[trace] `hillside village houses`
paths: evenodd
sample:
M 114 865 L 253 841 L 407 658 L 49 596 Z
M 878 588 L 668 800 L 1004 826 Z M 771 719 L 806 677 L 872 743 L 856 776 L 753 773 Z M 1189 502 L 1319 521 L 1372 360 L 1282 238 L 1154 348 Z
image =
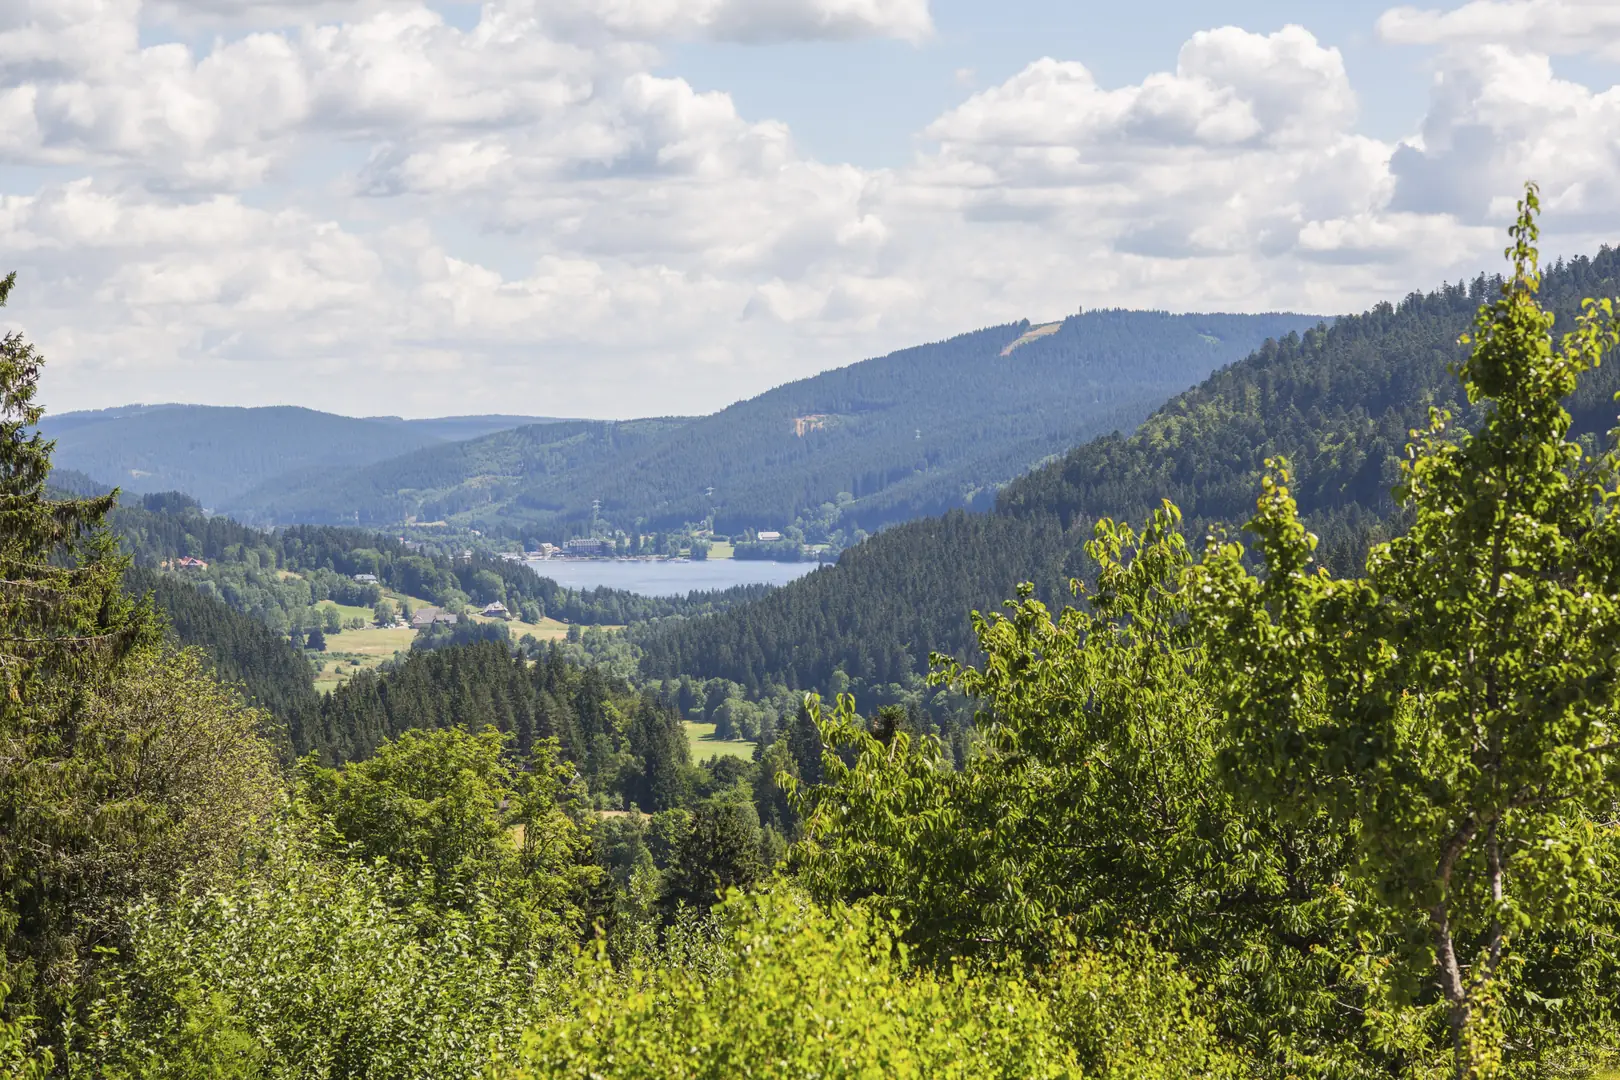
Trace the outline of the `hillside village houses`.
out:
M 482 609 L 480 614 L 487 617 L 506 619 L 510 618 L 510 613 L 503 603 L 497 601 L 489 604 Z
M 366 584 L 375 584 L 379 583 L 379 579 L 376 575 L 368 573 L 353 574 L 353 578 L 356 582 Z
M 410 624 L 412 629 L 422 629 L 437 623 L 455 624 L 459 617 L 435 606 L 424 606 L 413 612 Z
M 761 542 L 776 542 L 783 540 L 783 534 L 778 531 L 762 531 L 757 533 L 757 539 Z
M 194 569 L 206 571 L 209 566 L 208 562 L 201 559 L 188 556 L 183 556 L 174 561 L 174 567 L 178 569 Z

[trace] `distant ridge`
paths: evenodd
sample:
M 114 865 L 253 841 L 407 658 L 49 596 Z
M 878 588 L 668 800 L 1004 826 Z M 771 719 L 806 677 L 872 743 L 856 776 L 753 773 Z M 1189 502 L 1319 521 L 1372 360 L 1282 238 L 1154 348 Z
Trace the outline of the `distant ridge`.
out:
M 331 470 L 363 465 L 455 439 L 477 437 L 516 423 L 532 423 L 531 417 L 467 416 L 418 420 L 353 418 L 295 406 L 231 407 L 173 404 L 139 405 L 47 415 L 40 427 L 44 435 L 57 441 L 56 464 L 134 493 L 180 489 L 213 508 L 274 476 L 312 468 Z
M 313 469 L 272 478 L 235 499 L 231 512 L 256 521 L 360 524 L 379 527 L 410 519 L 445 520 L 491 532 L 553 540 L 588 530 L 593 519 L 622 529 L 661 530 L 709 519 L 720 534 L 800 525 L 808 537 L 845 536 L 956 507 L 989 508 L 1000 484 L 1100 433 L 1132 429 L 1163 401 L 1270 339 L 1319 324 L 1318 317 L 1286 314 L 1238 315 L 1096 310 L 1034 328 L 1026 321 L 992 327 L 853 364 L 790 383 L 705 417 L 616 422 L 584 421 L 530 425 L 447 446 L 430 447 L 337 474 Z

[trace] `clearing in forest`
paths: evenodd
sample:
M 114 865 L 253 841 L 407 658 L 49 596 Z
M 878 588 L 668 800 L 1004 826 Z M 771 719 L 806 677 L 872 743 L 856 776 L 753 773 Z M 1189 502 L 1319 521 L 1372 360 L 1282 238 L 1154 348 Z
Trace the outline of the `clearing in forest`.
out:
M 1008 345 L 1001 351 L 1000 356 L 1005 357 L 1017 348 L 1030 342 L 1057 332 L 1063 325 L 1062 321 L 1052 323 L 1033 326 L 1020 337 Z

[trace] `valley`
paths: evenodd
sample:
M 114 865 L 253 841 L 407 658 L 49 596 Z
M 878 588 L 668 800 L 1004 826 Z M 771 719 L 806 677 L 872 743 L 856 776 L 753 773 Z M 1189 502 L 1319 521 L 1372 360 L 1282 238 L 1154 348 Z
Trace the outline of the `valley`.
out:
M 1620 326 L 1582 301 L 1620 292 L 1620 253 L 1608 248 L 1531 276 L 1479 277 L 1331 320 L 1109 312 L 990 329 L 791 384 L 708 417 L 526 423 L 511 415 L 410 421 L 234 417 L 246 442 L 267 422 L 335 424 L 353 438 L 316 464 L 230 444 L 217 415 L 164 406 L 28 423 L 56 436 L 72 466 L 47 475 L 48 442 L 10 438 L 28 516 L 8 572 L 73 605 L 0 606 L 14 637 L 61 650 L 49 666 L 16 649 L 13 715 L 82 721 L 82 738 L 47 741 L 19 722 L 0 730 L 44 764 L 30 781 L 98 807 L 36 840 L 108 860 L 128 819 L 147 837 L 128 863 L 147 899 L 127 911 L 137 991 L 111 949 L 86 954 L 89 1017 L 117 1012 L 161 1061 L 296 1041 L 275 1026 L 291 1016 L 325 1054 L 336 1029 L 380 1000 L 439 1010 L 406 1033 L 415 1054 L 465 1023 L 444 1060 L 484 1062 L 466 1031 L 539 1061 L 530 1076 L 568 1075 L 553 1044 L 651 969 L 678 1000 L 714 1008 L 712 962 L 801 985 L 799 967 L 837 960 L 894 995 L 935 994 L 936 970 L 955 971 L 945 1017 L 993 1016 L 996 1062 L 1030 1051 L 1111 1077 L 1393 1077 L 1414 1061 L 1436 1076 L 1469 1051 L 1449 1035 L 1481 999 L 1431 988 L 1439 952 L 1408 947 L 1425 936 L 1514 955 L 1511 1029 L 1530 1043 L 1575 1033 L 1586 1077 L 1609 1063 L 1611 958 L 1609 940 L 1620 856 L 1612 823 L 1620 636 L 1612 439 Z M 52 920 L 0 925 L 31 972 L 89 916 L 47 904 Z M 1518 939 L 1481 897 L 1541 889 L 1539 873 L 1568 899 Z M 947 396 L 980 410 L 962 446 L 887 431 L 896 421 L 956 424 Z M 1139 1075 L 1092 1048 L 1118 1038 L 1170 1071 Z M 308 987 L 337 980 L 348 995 L 330 1015 L 301 1005 Z M 538 1000 L 558 985 L 584 997 L 557 1021 Z M 403 975 L 358 962 L 378 948 L 419 967 Z M 1006 361 L 991 384 L 955 382 L 952 373 Z M 137 994 L 180 1022 L 153 1020 L 116 994 Z M 1400 1013 L 1399 1031 L 1371 1031 L 1360 1015 Z M 1525 869 L 1564 843 L 1592 854 Z M 1457 900 L 1443 926 L 1424 905 L 1441 893 Z M 131 1052 L 108 1042 L 84 1053 L 118 1064 Z M 1590 327 L 1552 346 L 1548 325 Z M 20 856 L 0 873 L 49 875 Z M 1501 699 L 1471 672 L 1484 655 Z M 93 469 L 139 482 L 115 493 Z

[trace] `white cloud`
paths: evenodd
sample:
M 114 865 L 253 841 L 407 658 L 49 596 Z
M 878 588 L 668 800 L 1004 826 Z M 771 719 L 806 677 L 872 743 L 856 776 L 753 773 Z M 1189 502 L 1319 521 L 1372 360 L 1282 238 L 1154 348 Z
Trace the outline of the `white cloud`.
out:
M 1615 176 L 1620 175 L 1620 86 L 1598 94 L 1579 84 L 1556 78 L 1545 56 L 1520 54 L 1498 45 L 1448 52 L 1435 81 L 1431 107 L 1419 138 L 1397 149 L 1391 166 L 1397 179 L 1394 208 L 1422 213 L 1450 213 L 1470 223 L 1502 222 L 1513 213 L 1513 199 L 1527 179 L 1540 182 L 1548 212 L 1565 228 L 1589 234 L 1593 240 L 1612 240 L 1618 220 L 1613 196 Z
M 1307 30 L 1293 25 L 1267 37 L 1229 27 L 1198 33 L 1181 50 L 1176 72 L 1153 75 L 1137 85 L 1104 91 L 1083 64 L 1043 59 L 1004 84 L 977 94 L 933 124 L 927 133 L 945 143 L 1044 145 L 1070 147 L 1133 144 L 1144 148 L 1201 144 L 1210 146 L 1311 141 L 1336 134 L 1354 116 L 1354 98 L 1338 50 L 1321 47 Z
M 1620 3 L 1615 0 L 1473 0 L 1447 11 L 1402 6 L 1384 13 L 1376 26 L 1383 39 L 1402 44 L 1453 45 L 1501 45 L 1553 54 L 1594 54 L 1620 59 Z
M 565 33 L 598 32 L 642 40 L 675 37 L 708 37 L 723 40 L 762 42 L 793 40 L 843 40 L 875 36 L 920 41 L 931 35 L 933 28 L 927 0 L 533 0 L 547 24 Z
M 1620 99 L 1554 77 L 1546 59 L 1495 45 L 1454 44 L 1435 59 L 1437 79 L 1422 130 L 1398 145 L 1357 133 L 1355 94 L 1340 54 L 1297 26 L 1262 36 L 1227 26 L 1194 35 L 1166 71 L 1107 87 L 1082 62 L 1046 59 L 966 97 L 925 129 L 917 156 L 899 169 L 869 169 L 809 157 L 782 122 L 743 115 L 732 97 L 657 71 L 665 38 L 924 37 L 932 30 L 923 0 L 487 0 L 474 21 L 452 20 L 414 0 L 174 0 L 143 9 L 133 0 L 20 0 L 0 11 L 0 163 L 50 168 L 13 173 L 0 204 L 0 244 L 23 277 L 5 318 L 26 327 L 52 358 L 46 390 L 53 408 L 134 400 L 295 401 L 361 413 L 510 411 L 605 415 L 702 410 L 820 368 L 981 325 L 1108 304 L 1177 308 L 1346 310 L 1493 264 L 1512 197 L 1527 174 L 1543 180 L 1555 242 L 1586 246 L 1620 221 L 1608 202 L 1620 139 Z M 207 44 L 151 44 L 154 19 L 232 27 Z

